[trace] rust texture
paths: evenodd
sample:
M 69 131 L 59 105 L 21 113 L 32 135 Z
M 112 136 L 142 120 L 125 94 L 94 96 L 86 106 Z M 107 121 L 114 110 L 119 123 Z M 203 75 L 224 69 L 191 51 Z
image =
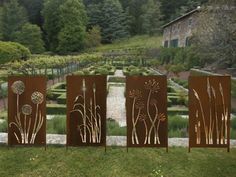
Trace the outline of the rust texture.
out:
M 46 77 L 40 76 L 12 76 L 8 78 L 8 145 L 46 145 L 46 84 Z
M 230 142 L 230 128 L 231 96 L 231 80 L 230 76 L 191 76 L 189 79 L 189 148 L 194 147 L 224 147 L 229 148 Z
M 106 80 L 106 76 L 68 76 L 67 79 L 67 146 L 106 146 L 106 97 L 107 93 Z
M 127 147 L 168 147 L 168 127 L 167 110 L 167 81 L 166 76 L 130 76 L 126 78 L 126 103 L 127 125 Z

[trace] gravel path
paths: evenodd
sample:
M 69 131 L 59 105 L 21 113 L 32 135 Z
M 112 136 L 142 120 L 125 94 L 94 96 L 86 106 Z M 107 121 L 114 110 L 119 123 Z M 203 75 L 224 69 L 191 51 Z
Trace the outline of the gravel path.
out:
M 124 87 L 110 86 L 109 91 L 109 93 L 107 97 L 107 118 L 111 118 L 118 122 L 120 126 L 126 126 L 126 118 L 125 120 L 126 115 L 125 106 Z
M 107 97 L 107 118 L 111 118 L 118 122 L 120 126 L 126 126 L 126 114 L 125 103 L 125 99 L 124 95 L 125 87 L 120 85 L 110 85 L 109 89 L 109 93 Z M 116 70 L 115 75 L 113 76 L 108 76 L 111 77 L 124 77 L 122 70 Z

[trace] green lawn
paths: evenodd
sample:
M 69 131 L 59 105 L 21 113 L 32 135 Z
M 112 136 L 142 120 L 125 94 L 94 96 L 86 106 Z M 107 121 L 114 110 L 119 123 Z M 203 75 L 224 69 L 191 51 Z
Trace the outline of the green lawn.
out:
M 96 48 L 96 50 L 101 52 L 103 51 L 107 51 L 117 49 L 121 49 L 136 48 L 140 48 L 138 47 L 145 48 L 157 48 L 161 46 L 162 42 L 162 36 L 151 36 L 151 37 L 147 35 L 143 35 L 141 36 L 136 36 L 125 40 L 117 41 L 116 41 L 112 44 L 102 45 Z
M 187 153 L 187 148 L 178 148 L 174 147 L 169 149 L 169 153 L 165 153 L 165 149 L 143 148 L 129 149 L 128 154 L 125 148 L 113 147 L 108 147 L 107 153 L 104 152 L 104 148 L 69 148 L 68 150 L 64 147 L 49 146 L 45 152 L 43 148 L 10 148 L 9 151 L 6 147 L 2 146 L 0 148 L 0 174 L 4 177 L 10 176 L 23 177 L 35 177 L 39 176 L 44 177 L 94 177 L 98 176 L 105 177 L 136 177 L 161 176 L 160 173 L 165 177 L 235 177 L 236 171 L 236 149 L 232 149 L 230 153 L 227 153 L 225 149 L 193 149 L 191 153 Z

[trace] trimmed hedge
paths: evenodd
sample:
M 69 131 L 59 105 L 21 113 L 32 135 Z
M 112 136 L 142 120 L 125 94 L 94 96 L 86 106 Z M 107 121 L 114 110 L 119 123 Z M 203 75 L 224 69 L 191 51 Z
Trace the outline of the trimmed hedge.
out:
M 48 91 L 47 94 L 47 99 L 51 100 L 55 100 L 64 93 L 61 92 L 58 92 L 54 91 L 56 92 Z
M 61 83 L 57 83 L 50 87 L 50 90 L 55 89 L 65 89 L 66 87 L 66 83 L 64 82 L 59 82 Z
M 66 91 L 66 89 L 52 89 L 49 91 L 54 92 L 58 92 L 65 93 Z
M 179 101 L 179 96 L 168 96 L 168 99 L 170 99 L 172 103 L 172 104 L 177 105 L 179 104 L 178 99 Z
M 22 45 L 18 43 L 12 42 L 4 42 L 0 41 L 0 64 L 2 64 L 15 60 L 24 59 L 24 60 L 29 58 L 31 53 L 30 53 L 29 49 L 28 49 Z
M 46 111 L 48 115 L 65 114 L 66 114 L 66 105 L 62 104 L 47 104 L 47 106 Z
M 109 82 L 121 83 L 125 83 L 126 82 L 126 78 L 124 77 L 109 77 L 108 83 Z
M 58 105 L 59 104 L 66 104 L 66 93 L 62 94 L 57 98 Z
M 176 107 L 169 107 L 168 110 L 168 115 L 188 115 L 188 108 L 186 107 L 180 107 L 182 108 Z
M 141 67 L 137 67 L 132 65 L 128 67 L 124 67 L 123 71 L 124 75 L 128 76 L 131 75 L 141 75 L 145 76 L 150 75 L 154 75 L 154 73 L 146 68 Z

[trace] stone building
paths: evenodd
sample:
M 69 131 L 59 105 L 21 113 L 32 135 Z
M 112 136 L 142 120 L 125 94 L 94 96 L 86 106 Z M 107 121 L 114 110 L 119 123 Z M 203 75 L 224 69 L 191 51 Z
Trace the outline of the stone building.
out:
M 197 24 L 197 18 L 200 7 L 199 7 L 196 9 L 191 11 L 168 23 L 163 26 L 163 46 L 166 47 L 183 47 L 188 46 L 190 45 L 189 40 L 189 39 L 191 36 L 193 31 Z

